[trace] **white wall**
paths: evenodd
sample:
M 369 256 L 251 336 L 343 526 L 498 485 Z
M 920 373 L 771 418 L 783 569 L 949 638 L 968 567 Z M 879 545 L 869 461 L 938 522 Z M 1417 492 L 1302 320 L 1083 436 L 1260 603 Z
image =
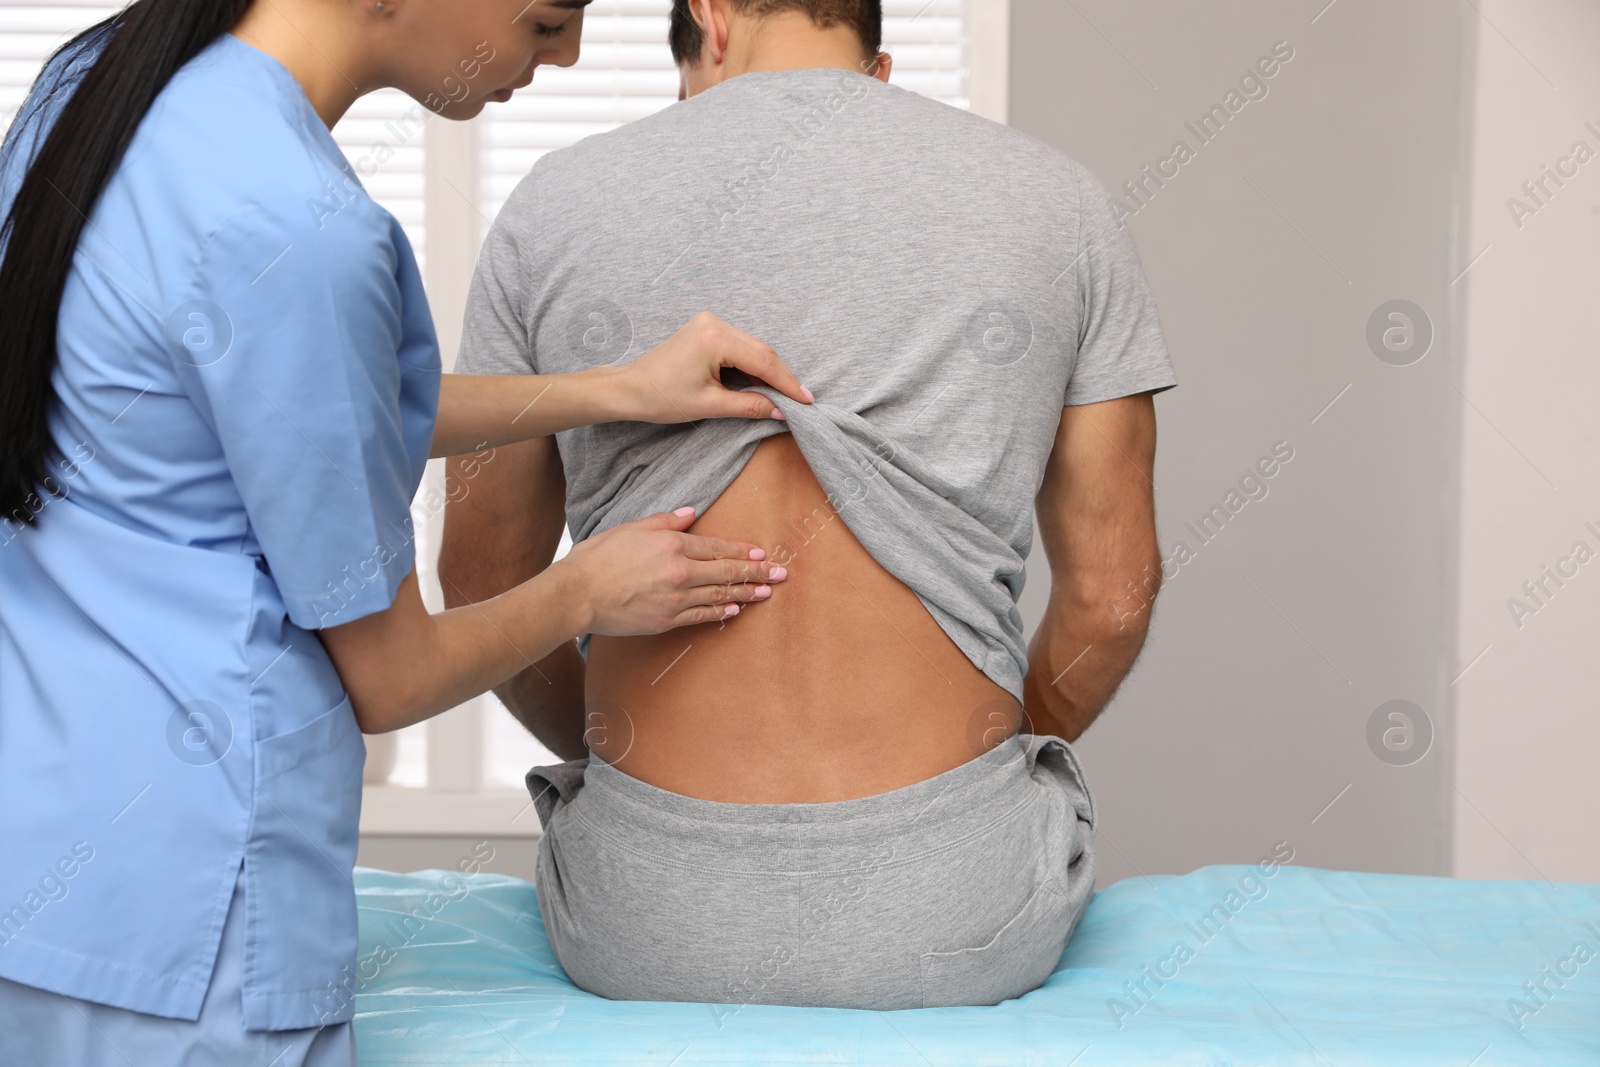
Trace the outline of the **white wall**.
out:
M 1600 336 L 1600 7 L 1587 0 L 1478 0 L 1484 22 L 1476 48 L 1470 247 L 1484 256 L 1461 283 L 1467 294 L 1466 366 L 1458 384 L 1468 399 L 1461 446 L 1461 558 L 1456 652 L 1462 664 L 1484 655 L 1458 682 L 1453 872 L 1466 877 L 1600 881 L 1600 438 Z M 1541 207 L 1521 189 L 1525 181 L 1536 182 L 1582 141 L 1591 155 L 1562 186 L 1546 178 Z M 1547 577 L 1536 602 L 1521 587 L 1573 553 L 1580 540 L 1595 557 L 1558 585 Z M 1507 202 L 1513 197 L 1538 211 L 1515 220 Z M 1532 614 L 1507 606 L 1516 597 Z

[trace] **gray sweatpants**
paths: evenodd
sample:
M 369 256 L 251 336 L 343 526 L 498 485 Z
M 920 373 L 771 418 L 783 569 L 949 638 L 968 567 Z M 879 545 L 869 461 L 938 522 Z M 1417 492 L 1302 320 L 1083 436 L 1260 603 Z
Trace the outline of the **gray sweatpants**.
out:
M 1060 737 L 1018 735 L 950 772 L 886 794 L 826 804 L 727 804 L 685 797 L 648 785 L 595 758 L 533 769 L 526 778 L 544 828 L 536 875 L 541 913 L 557 958 L 578 987 L 611 999 L 892 1009 L 992 1004 L 1033 990 L 1051 974 L 1093 891 L 1095 806 L 1073 752 Z

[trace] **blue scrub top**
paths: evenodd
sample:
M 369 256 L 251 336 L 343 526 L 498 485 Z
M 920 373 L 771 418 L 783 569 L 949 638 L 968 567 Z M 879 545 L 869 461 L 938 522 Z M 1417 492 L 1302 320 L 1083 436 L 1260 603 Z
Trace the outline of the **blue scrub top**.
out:
M 292 75 L 274 59 L 226 34 L 175 76 L 144 121 L 84 229 L 60 310 L 54 481 L 66 497 L 43 497 L 36 527 L 0 523 L 0 920 L 0 977 L 133 1011 L 193 1021 L 203 1003 L 232 889 L 242 870 L 246 916 L 243 1011 L 249 1029 L 293 1029 L 351 1019 L 357 928 L 353 884 L 364 747 L 346 693 L 314 632 L 387 608 L 414 562 L 411 502 L 427 458 L 439 390 L 439 353 L 416 262 L 399 224 L 368 197 Z M 9 206 L 25 163 L 57 108 L 45 107 L 23 117 L 6 152 L 0 205 Z M 72 77 L 61 62 L 43 79 Z

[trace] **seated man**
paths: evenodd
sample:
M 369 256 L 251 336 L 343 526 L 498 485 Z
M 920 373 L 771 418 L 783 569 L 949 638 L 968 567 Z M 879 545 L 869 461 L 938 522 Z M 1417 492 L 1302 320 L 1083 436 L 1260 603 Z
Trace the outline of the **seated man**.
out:
M 877 0 L 675 0 L 671 39 L 689 98 L 655 115 L 542 158 L 509 199 L 487 238 L 472 289 L 458 371 L 548 374 L 629 361 L 704 309 L 771 344 L 816 394 L 813 406 L 751 382 L 786 418 L 668 426 L 613 422 L 499 450 L 449 508 L 440 570 L 451 605 L 492 597 L 550 565 L 566 517 L 578 542 L 616 524 L 687 504 L 700 510 L 694 532 L 761 543 L 790 574 L 773 598 L 721 623 L 649 637 L 593 637 L 536 663 L 497 692 L 522 722 L 567 763 L 528 774 L 545 832 L 537 872 L 541 911 L 556 954 L 576 985 L 608 998 L 889 1008 L 991 1004 L 1033 990 L 1051 973 L 1092 891 L 1094 806 L 1070 746 L 1105 705 L 1141 648 L 1158 566 L 1151 487 L 1155 432 L 1151 393 L 1174 384 L 1156 313 L 1133 246 L 1103 186 L 1076 162 L 1020 133 L 890 85 Z M 1052 578 L 1048 615 L 1028 648 L 1017 610 L 1036 501 Z

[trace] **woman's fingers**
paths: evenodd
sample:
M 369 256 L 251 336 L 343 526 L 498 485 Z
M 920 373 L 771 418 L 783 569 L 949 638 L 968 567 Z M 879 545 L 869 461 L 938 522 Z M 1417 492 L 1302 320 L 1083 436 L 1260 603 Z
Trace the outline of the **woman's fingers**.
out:
M 788 577 L 787 568 L 766 560 L 764 550 L 747 543 L 697 535 L 684 534 L 679 536 L 683 544 L 683 552 L 688 561 L 688 579 L 685 585 L 728 588 L 747 584 L 751 586 L 782 581 Z
M 781 410 L 759 391 L 728 389 L 721 381 L 721 371 L 733 367 L 802 403 L 810 403 L 813 397 L 770 346 L 708 312 L 700 312 L 672 336 L 624 368 L 618 383 L 618 398 L 625 418 L 672 425 L 705 418 L 784 418 Z
M 681 611 L 674 625 L 679 626 L 726 620 L 740 614 L 742 604 L 758 603 L 768 599 L 773 595 L 772 585 L 759 583 L 743 583 L 707 585 L 690 591 L 693 605 Z
M 617 525 L 617 529 L 627 528 L 671 530 L 680 532 L 690 528 L 696 516 L 696 511 L 693 507 L 685 506 L 670 512 L 658 512 L 639 520 Z
M 773 596 L 773 585 L 788 578 L 787 569 L 767 560 L 765 550 L 751 543 L 683 533 L 693 523 L 694 510 L 686 507 L 625 523 L 577 544 L 560 566 L 583 576 L 579 587 L 591 590 L 592 632 L 617 635 L 657 633 L 680 626 L 726 619 L 738 614 L 739 605 L 761 602 Z
M 802 385 L 792 371 L 771 346 L 732 325 L 717 320 L 721 327 L 727 332 L 728 342 L 723 360 L 723 366 L 737 369 L 759 379 L 793 399 L 802 403 L 810 403 L 815 400 L 811 391 Z
M 683 534 L 684 545 L 683 552 L 690 559 L 707 561 L 714 560 L 765 560 L 767 554 L 760 547 L 751 543 L 733 541 L 725 539 L 700 535 Z
M 673 551 L 690 561 L 691 571 L 686 586 L 751 581 L 783 580 L 786 575 L 784 568 L 767 562 L 765 550 L 752 543 L 683 533 L 693 522 L 697 512 L 691 507 L 684 507 L 671 512 L 661 512 L 614 527 L 612 531 L 639 530 L 657 530 L 673 532 L 679 535 L 667 542 Z
M 745 584 L 759 585 L 784 581 L 787 577 L 787 569 L 764 561 L 744 561 L 729 559 L 706 561 L 691 559 L 686 560 L 686 578 L 682 587 L 692 590 L 701 587 L 729 587 Z
M 738 605 L 729 604 L 727 605 L 705 605 L 693 607 L 680 612 L 670 625 L 668 629 L 724 620 L 738 614 Z

